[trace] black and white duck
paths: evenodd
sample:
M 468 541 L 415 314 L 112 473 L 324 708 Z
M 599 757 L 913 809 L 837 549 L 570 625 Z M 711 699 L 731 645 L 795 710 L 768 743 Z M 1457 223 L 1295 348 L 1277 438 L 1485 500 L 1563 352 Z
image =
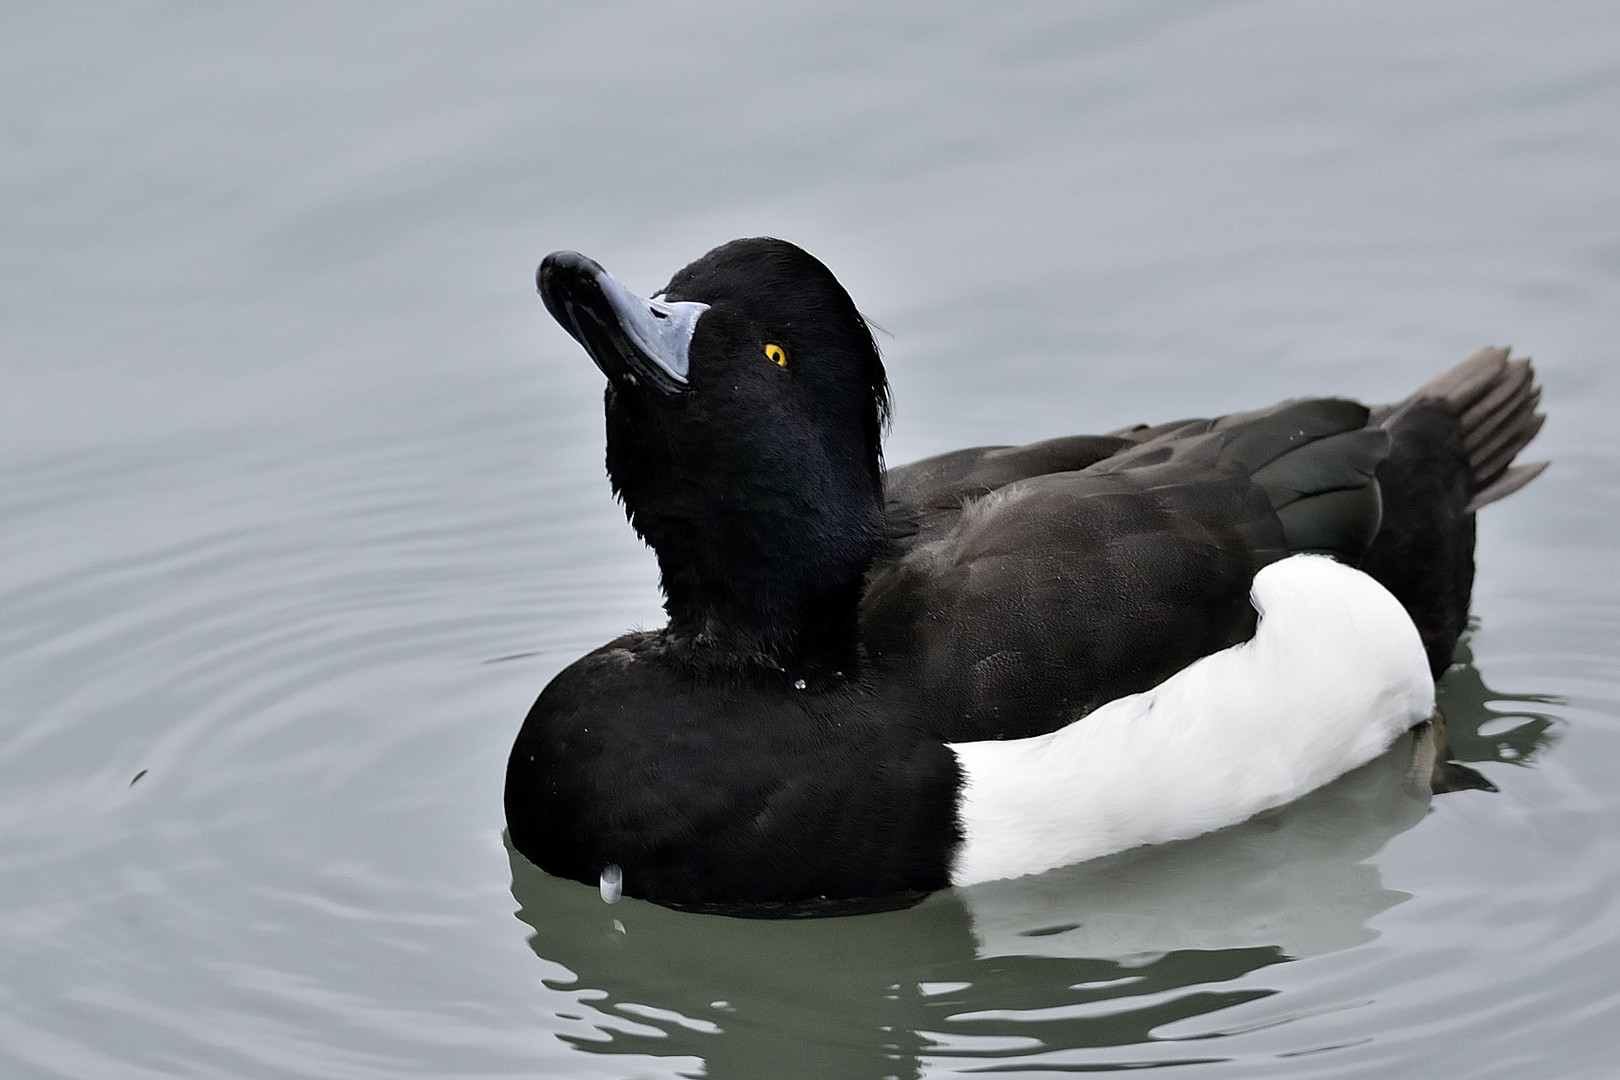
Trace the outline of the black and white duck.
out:
M 1396 404 L 1370 408 L 1345 399 L 1298 399 L 1252 412 L 1008 446 L 970 448 L 885 470 L 880 445 L 889 407 L 885 371 L 868 325 L 834 275 L 812 255 L 780 239 L 727 242 L 683 269 L 650 299 L 632 294 L 592 260 L 568 251 L 546 257 L 537 278 L 546 307 L 606 374 L 607 473 L 634 529 L 656 552 L 669 625 L 620 637 L 569 665 L 542 691 L 509 758 L 505 802 L 512 845 L 544 870 L 668 905 L 746 905 L 903 896 L 1028 873 L 1223 827 L 1294 799 L 1369 760 L 1434 712 L 1434 688 L 1468 619 L 1477 508 L 1519 489 L 1546 466 L 1512 464 L 1542 424 L 1530 362 L 1485 348 Z

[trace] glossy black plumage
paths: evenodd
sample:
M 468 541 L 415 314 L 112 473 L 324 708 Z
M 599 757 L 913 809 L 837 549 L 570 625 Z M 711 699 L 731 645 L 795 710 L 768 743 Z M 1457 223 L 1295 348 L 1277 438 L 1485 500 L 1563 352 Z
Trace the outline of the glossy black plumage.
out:
M 861 680 L 833 678 L 798 691 L 791 674 L 762 667 L 713 669 L 692 662 L 659 633 L 624 636 L 572 665 L 546 688 L 514 746 L 508 775 L 507 814 L 513 844 L 550 873 L 595 883 L 607 863 L 622 866 L 625 892 L 668 903 L 759 903 L 827 897 L 874 897 L 946 887 L 949 856 L 958 838 L 955 816 L 958 770 L 951 752 L 904 714 L 895 717 Z
M 1010 447 L 968 449 L 882 472 L 879 439 L 888 405 L 884 372 L 867 326 L 836 279 L 814 258 L 784 242 L 759 238 L 724 245 L 677 274 L 663 293 L 668 304 L 705 304 L 683 356 L 663 362 L 636 352 L 635 333 L 601 332 L 600 267 L 578 255 L 548 257 L 539 277 L 546 302 L 607 373 L 608 471 L 633 525 L 657 552 L 670 622 L 664 630 L 626 636 L 571 665 L 544 691 L 525 723 L 510 760 L 505 801 L 513 845 L 548 871 L 593 883 L 608 863 L 623 868 L 625 892 L 668 903 L 773 902 L 925 891 L 946 885 L 956 840 L 957 763 L 945 743 L 1054 731 L 1113 698 L 1151 687 L 1195 659 L 1250 637 L 1256 619 L 1247 592 L 1258 568 L 1295 552 L 1327 552 L 1378 577 L 1414 615 L 1435 670 L 1443 669 L 1465 620 L 1473 570 L 1473 506 L 1533 476 L 1507 467 L 1538 426 L 1530 369 L 1488 349 L 1401 404 L 1375 410 L 1337 399 L 1299 400 L 1251 413 Z
M 1255 571 L 1274 560 L 1299 551 L 1323 552 L 1359 562 L 1379 524 L 1375 470 L 1388 445 L 1386 433 L 1366 427 L 1367 409 L 1354 403 L 1328 399 L 1290 403 L 1258 414 L 1178 424 L 1137 442 L 1122 438 L 1115 452 L 1079 470 L 1026 473 L 975 501 L 963 500 L 962 483 L 984 488 L 982 473 L 953 476 L 929 460 L 891 473 L 891 516 L 919 518 L 919 535 L 873 565 L 862 610 L 862 639 L 869 653 L 912 675 L 932 730 L 951 741 L 1039 734 L 1119 696 L 1149 688 L 1203 655 L 1248 638 L 1255 624 L 1247 593 Z M 952 474 L 973 454 L 1006 477 L 1020 457 L 1036 469 L 1048 463 L 1038 448 L 968 451 L 947 462 Z

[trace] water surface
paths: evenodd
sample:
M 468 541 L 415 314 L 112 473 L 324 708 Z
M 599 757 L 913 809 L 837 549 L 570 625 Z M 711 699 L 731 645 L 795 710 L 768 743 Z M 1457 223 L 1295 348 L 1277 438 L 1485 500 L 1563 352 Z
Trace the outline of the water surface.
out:
M 1620 12 L 1605 4 L 1168 5 L 996 6 L 521 4 L 100 8 L 13 3 L 0 19 L 0 862 L 0 1072 L 9 1077 L 796 1077 L 1051 1075 L 1159 1066 L 1206 1077 L 1610 1076 L 1620 1005 L 1620 636 L 1615 341 L 1620 338 Z M 1551 419 L 1535 448 L 1555 469 L 1481 518 L 1475 628 L 1442 690 L 1458 751 L 1502 789 L 1426 798 L 1409 784 L 1410 743 L 1300 803 L 1219 835 L 859 918 L 781 923 L 678 914 L 544 877 L 504 847 L 500 795 L 505 753 L 530 700 L 563 664 L 628 627 L 660 621 L 655 575 L 602 478 L 600 376 L 533 297 L 533 267 L 547 250 L 577 247 L 644 291 L 716 242 L 764 232 L 789 237 L 823 257 L 880 326 L 898 407 L 889 458 L 1256 406 L 1302 392 L 1392 400 L 1485 342 L 1535 354 Z

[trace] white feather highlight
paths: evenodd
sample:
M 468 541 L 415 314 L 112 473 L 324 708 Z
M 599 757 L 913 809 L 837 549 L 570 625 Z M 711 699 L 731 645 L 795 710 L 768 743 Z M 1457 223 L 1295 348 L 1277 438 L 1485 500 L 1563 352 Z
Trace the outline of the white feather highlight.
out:
M 1233 824 L 1298 797 L 1377 756 L 1402 733 L 1433 714 L 1434 686 L 1419 635 L 1400 603 L 1372 578 L 1326 557 L 1297 555 L 1270 565 L 1257 573 L 1250 596 L 1261 617 L 1253 640 L 1201 659 L 1150 691 L 1113 701 L 1054 733 L 1026 739 L 952 744 L 964 776 L 959 815 L 965 838 L 957 854 L 952 883 L 963 885 L 1036 873 L 1141 845 L 1186 838 Z

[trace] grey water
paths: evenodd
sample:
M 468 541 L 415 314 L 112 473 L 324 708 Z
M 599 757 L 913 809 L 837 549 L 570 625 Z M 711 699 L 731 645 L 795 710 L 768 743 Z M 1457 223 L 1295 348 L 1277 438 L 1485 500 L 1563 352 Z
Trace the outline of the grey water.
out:
M 1216 4 L 608 3 L 89 6 L 14 2 L 0 10 L 0 1077 L 162 1078 L 1051 1076 L 1130 1069 L 1211 1077 L 1609 1077 L 1620 1065 L 1620 449 L 1620 8 L 1608 3 Z M 1500 787 L 1429 798 L 1411 783 L 1413 741 L 1302 802 L 1220 834 L 1033 878 L 937 895 L 909 911 L 775 923 L 674 912 L 545 877 L 505 848 L 500 797 L 505 753 L 533 696 L 563 664 L 628 627 L 659 623 L 655 569 L 613 503 L 602 471 L 601 377 L 533 296 L 534 265 L 550 249 L 581 249 L 642 291 L 717 242 L 768 232 L 822 256 L 880 327 L 898 408 L 888 458 L 1247 408 L 1306 393 L 1393 400 L 1484 343 L 1535 355 L 1549 420 L 1531 455 L 1556 462 L 1541 480 L 1481 515 L 1474 626 L 1441 690 L 1457 753 Z

